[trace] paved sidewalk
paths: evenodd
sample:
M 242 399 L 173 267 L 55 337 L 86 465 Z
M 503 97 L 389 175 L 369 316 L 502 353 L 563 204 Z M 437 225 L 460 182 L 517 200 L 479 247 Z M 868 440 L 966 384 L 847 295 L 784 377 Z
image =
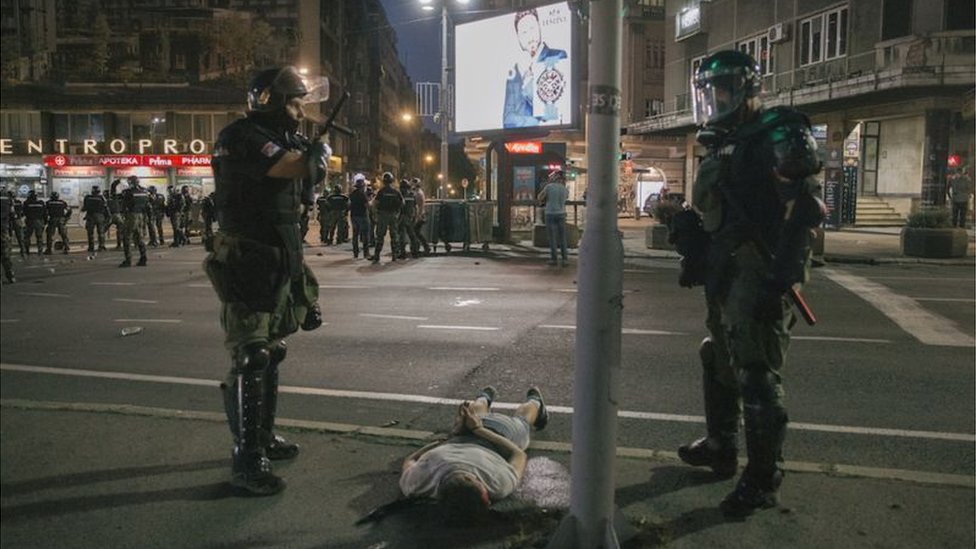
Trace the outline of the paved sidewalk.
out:
M 429 505 L 407 509 L 372 524 L 357 527 L 353 522 L 371 509 L 396 497 L 399 462 L 430 433 L 284 420 L 282 431 L 303 446 L 298 460 L 276 468 L 289 484 L 286 492 L 269 498 L 235 498 L 226 484 L 229 468 L 229 436 L 222 414 L 125 407 L 6 401 L 2 403 L 0 462 L 2 474 L 2 548 L 202 547 L 449 548 L 541 547 L 549 540 L 566 508 L 568 454 L 556 445 L 534 444 L 524 485 L 529 486 L 484 524 L 444 529 Z M 820 549 L 827 547 L 974 547 L 974 494 L 972 477 L 934 477 L 928 482 L 840 475 L 826 472 L 797 472 L 804 464 L 790 464 L 780 508 L 764 511 L 742 522 L 724 520 L 716 506 L 733 481 L 715 481 L 708 472 L 681 465 L 672 455 L 638 455 L 618 458 L 616 466 L 616 501 L 634 534 L 624 548 L 780 547 Z M 548 508 L 537 507 L 541 486 L 548 495 Z

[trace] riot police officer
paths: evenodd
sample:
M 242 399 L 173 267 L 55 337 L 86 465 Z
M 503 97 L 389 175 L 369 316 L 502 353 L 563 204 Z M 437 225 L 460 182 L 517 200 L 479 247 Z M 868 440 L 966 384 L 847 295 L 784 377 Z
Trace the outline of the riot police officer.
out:
M 331 216 L 328 193 L 322 193 L 316 200 L 317 219 L 319 223 L 319 229 L 320 241 L 323 246 L 329 246 L 333 243 L 329 237 L 329 227 Z
M 81 211 L 85 213 L 85 226 L 87 235 L 88 247 L 88 253 L 92 255 L 95 251 L 95 234 L 97 230 L 98 251 L 106 251 L 104 241 L 110 214 L 107 200 L 100 190 L 99 186 L 93 186 L 90 193 L 85 196 L 83 200 Z
M 24 225 L 23 221 L 24 213 L 23 205 L 22 201 L 17 198 L 13 190 L 8 189 L 6 193 L 12 204 L 12 208 L 9 226 L 11 232 L 18 244 L 20 255 L 25 256 L 28 251 L 28 247 L 24 244 Z
M 352 225 L 352 243 L 354 258 L 358 258 L 361 244 L 364 258 L 370 258 L 370 236 L 372 232 L 369 214 L 369 198 L 365 190 L 365 176 L 358 172 L 354 177 L 353 190 L 350 194 L 349 199 L 350 218 Z
M 63 254 L 69 253 L 69 244 L 66 226 L 71 214 L 71 208 L 64 200 L 60 199 L 59 193 L 53 191 L 50 198 L 45 204 L 47 222 L 45 255 L 50 255 L 52 251 L 53 236 L 56 231 L 61 239 Z
M 376 212 L 376 237 L 375 252 L 370 261 L 375 263 L 379 261 L 386 233 L 389 232 L 392 252 L 391 260 L 396 261 L 399 248 L 398 221 L 403 202 L 403 198 L 399 191 L 392 186 L 395 180 L 394 174 L 385 171 L 383 175 L 383 186 L 378 190 L 374 199 Z
M 166 201 L 165 197 L 157 192 L 157 188 L 153 185 L 148 187 L 151 203 L 152 213 L 150 217 L 147 221 L 149 237 L 149 246 L 156 247 L 160 245 L 165 245 L 165 241 L 163 233 L 163 219 L 165 215 L 166 207 Z
M 121 201 L 121 191 L 116 190 L 121 184 L 121 180 L 115 178 L 110 186 L 108 201 L 108 208 L 110 217 L 108 227 L 115 226 L 116 232 L 116 245 L 115 250 L 121 250 L 125 224 Z
M 808 279 L 810 229 L 822 222 L 823 209 L 816 180 L 810 177 L 820 169 L 807 117 L 788 107 L 764 109 L 759 100 L 761 77 L 755 60 L 741 51 L 720 51 L 704 59 L 693 80 L 694 115 L 699 126 L 698 140 L 709 149 L 694 184 L 692 202 L 697 212 L 689 210 L 676 217 L 671 236 L 683 258 L 682 286 L 705 284 L 709 336 L 701 345 L 707 436 L 679 448 L 679 458 L 692 465 L 711 467 L 719 476 L 732 477 L 737 471 L 737 431 L 740 401 L 743 409 L 748 463 L 733 491 L 719 505 L 727 516 L 740 517 L 777 504 L 777 492 L 782 480 L 782 447 L 788 419 L 782 396 L 781 374 L 793 319 L 786 293 Z
M 341 244 L 348 241 L 348 219 L 349 197 L 343 193 L 340 185 L 336 184 L 327 198 L 329 203 L 329 208 L 330 214 L 328 236 L 329 240 L 333 242 L 333 236 L 335 244 Z
M 304 79 L 293 66 L 262 71 L 255 76 L 249 87 L 247 116 L 223 127 L 215 144 L 213 163 L 216 189 L 215 199 L 219 229 L 214 238 L 214 249 L 205 262 L 205 268 L 221 302 L 221 323 L 225 333 L 225 346 L 232 355 L 232 366 L 223 388 L 225 409 L 234 443 L 231 485 L 255 496 L 279 493 L 285 486 L 284 481 L 273 473 L 270 461 L 296 457 L 300 448 L 274 433 L 279 367 L 288 352 L 283 338 L 299 329 L 313 330 L 323 323 L 318 305 L 318 281 L 304 262 L 300 218 L 301 208 L 312 203 L 311 188 L 325 178 L 330 148 L 320 141 L 311 142 L 297 131 L 305 117 L 304 104 L 327 100 L 327 79 Z
M 11 222 L 13 215 L 13 200 L 9 193 L 2 193 L 0 196 L 0 264 L 2 264 L 4 275 L 10 284 L 16 282 L 16 280 L 10 255 L 12 243 L 10 232 L 11 232 Z
M 151 202 L 149 192 L 142 186 L 138 177 L 134 175 L 127 177 L 128 187 L 121 194 L 121 204 L 124 215 L 123 246 L 124 258 L 119 267 L 131 267 L 131 247 L 134 243 L 141 256 L 136 266 L 147 266 L 147 260 L 146 241 L 144 231 L 146 221 L 152 214 Z
M 181 235 L 183 239 L 183 244 L 190 244 L 189 233 L 193 220 L 192 209 L 194 200 L 190 193 L 188 186 L 184 185 L 180 189 L 181 203 L 180 221 Z
M 39 199 L 35 191 L 30 190 L 24 204 L 24 212 L 26 223 L 25 235 L 26 255 L 30 254 L 31 235 L 36 237 L 38 254 L 42 254 L 42 241 L 43 233 L 46 221 L 46 208 L 44 202 Z
M 167 208 L 166 213 L 170 219 L 171 226 L 173 233 L 171 247 L 179 247 L 185 243 L 185 238 L 182 232 L 183 223 L 182 218 L 183 211 L 182 194 L 177 192 L 171 185 L 168 189 L 168 196 L 166 202 Z
M 216 219 L 216 212 L 214 200 L 214 193 L 212 192 L 201 199 L 201 215 L 204 227 L 203 243 L 207 251 L 212 251 L 213 237 L 213 224 Z
M 418 257 L 419 253 L 419 240 L 416 233 L 417 206 L 416 197 L 407 179 L 401 179 L 399 187 L 403 202 L 400 213 L 399 222 L 399 255 L 401 259 L 406 259 L 406 253 L 407 243 L 409 240 L 410 248 L 411 257 Z

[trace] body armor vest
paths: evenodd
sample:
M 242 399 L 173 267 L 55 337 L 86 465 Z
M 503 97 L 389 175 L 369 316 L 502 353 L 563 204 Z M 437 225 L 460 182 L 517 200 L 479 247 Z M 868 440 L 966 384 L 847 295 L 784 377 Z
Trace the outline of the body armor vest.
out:
M 400 210 L 402 202 L 402 198 L 399 192 L 391 187 L 382 187 L 377 193 L 377 210 L 381 212 L 392 213 L 396 213 Z
M 416 197 L 412 191 L 408 191 L 403 194 L 403 205 L 401 211 L 404 215 L 411 216 L 416 213 Z
M 62 200 L 55 200 L 51 199 L 45 204 L 47 214 L 50 219 L 63 218 L 67 217 L 68 204 Z
M 124 208 L 127 213 L 138 214 L 147 214 L 150 210 L 150 196 L 146 190 L 140 187 L 127 189 L 123 195 L 123 202 Z
M 43 220 L 45 215 L 45 204 L 37 200 L 29 200 L 24 203 L 25 214 L 27 219 L 32 221 L 37 220 Z
M 341 212 L 345 211 L 348 205 L 349 199 L 348 197 L 342 194 L 334 194 L 327 197 L 331 210 L 335 212 Z
M 107 205 L 105 197 L 101 195 L 88 195 L 84 198 L 83 209 L 90 214 L 104 214 L 107 210 Z

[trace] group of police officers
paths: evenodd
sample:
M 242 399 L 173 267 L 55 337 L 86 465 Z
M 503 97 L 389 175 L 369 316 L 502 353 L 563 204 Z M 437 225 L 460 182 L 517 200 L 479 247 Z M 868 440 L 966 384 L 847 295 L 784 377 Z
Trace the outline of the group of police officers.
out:
M 146 245 L 154 247 L 165 245 L 163 218 L 169 216 L 173 234 L 171 247 L 178 247 L 190 243 L 188 232 L 191 221 L 192 197 L 187 186 L 183 186 L 178 193 L 171 185 L 168 198 L 158 193 L 154 186 L 144 188 L 137 176 L 131 175 L 124 182 L 118 178 L 112 182 L 109 194 L 105 195 L 97 185 L 82 199 L 81 210 L 84 216 L 89 258 L 106 249 L 106 236 L 113 225 L 116 229 L 116 250 L 123 250 L 125 258 L 120 267 L 132 266 L 131 249 L 134 245 L 140 252 L 139 267 L 147 264 Z M 19 200 L 12 189 L 0 194 L 0 231 L 3 235 L 3 269 L 8 282 L 15 282 L 15 277 L 10 259 L 13 240 L 17 242 L 21 257 L 28 257 L 31 253 L 32 239 L 36 240 L 37 254 L 51 255 L 57 246 L 54 242 L 55 235 L 59 236 L 61 252 L 67 254 L 71 249 L 66 226 L 73 212 L 72 207 L 54 191 L 46 202 L 38 197 L 36 191 L 29 191 L 24 201 Z M 216 214 L 212 194 L 201 199 L 200 209 L 204 225 L 204 243 L 211 241 Z M 42 246 L 42 234 L 46 245 Z

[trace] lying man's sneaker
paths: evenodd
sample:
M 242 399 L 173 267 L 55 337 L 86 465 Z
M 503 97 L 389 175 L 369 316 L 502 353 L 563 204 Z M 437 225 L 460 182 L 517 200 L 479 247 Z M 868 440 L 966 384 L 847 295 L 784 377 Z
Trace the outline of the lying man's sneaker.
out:
M 298 444 L 292 443 L 278 435 L 273 435 L 271 442 L 266 446 L 265 451 L 267 458 L 271 460 L 282 460 L 293 459 L 299 454 L 300 448 Z
M 497 391 L 493 386 L 489 385 L 482 389 L 477 398 L 483 398 L 486 400 L 488 408 L 490 411 L 493 401 L 496 399 Z
M 683 445 L 678 448 L 678 456 L 685 463 L 694 466 L 706 466 L 711 468 L 717 477 L 724 478 L 731 478 L 736 474 L 738 465 L 736 448 L 731 446 L 722 447 L 712 443 L 708 438 L 701 438 L 689 444 Z
M 781 473 L 777 473 L 775 479 L 764 488 L 754 480 L 750 478 L 744 473 L 737 483 L 735 489 L 725 497 L 719 506 L 725 517 L 734 519 L 747 517 L 758 509 L 768 509 L 777 506 L 778 502 L 777 490 L 782 478 Z
M 531 387 L 527 392 L 527 398 L 530 400 L 536 400 L 539 404 L 539 408 L 537 416 L 533 426 L 537 430 L 543 430 L 546 426 L 549 420 L 549 414 L 540 391 L 537 387 Z

